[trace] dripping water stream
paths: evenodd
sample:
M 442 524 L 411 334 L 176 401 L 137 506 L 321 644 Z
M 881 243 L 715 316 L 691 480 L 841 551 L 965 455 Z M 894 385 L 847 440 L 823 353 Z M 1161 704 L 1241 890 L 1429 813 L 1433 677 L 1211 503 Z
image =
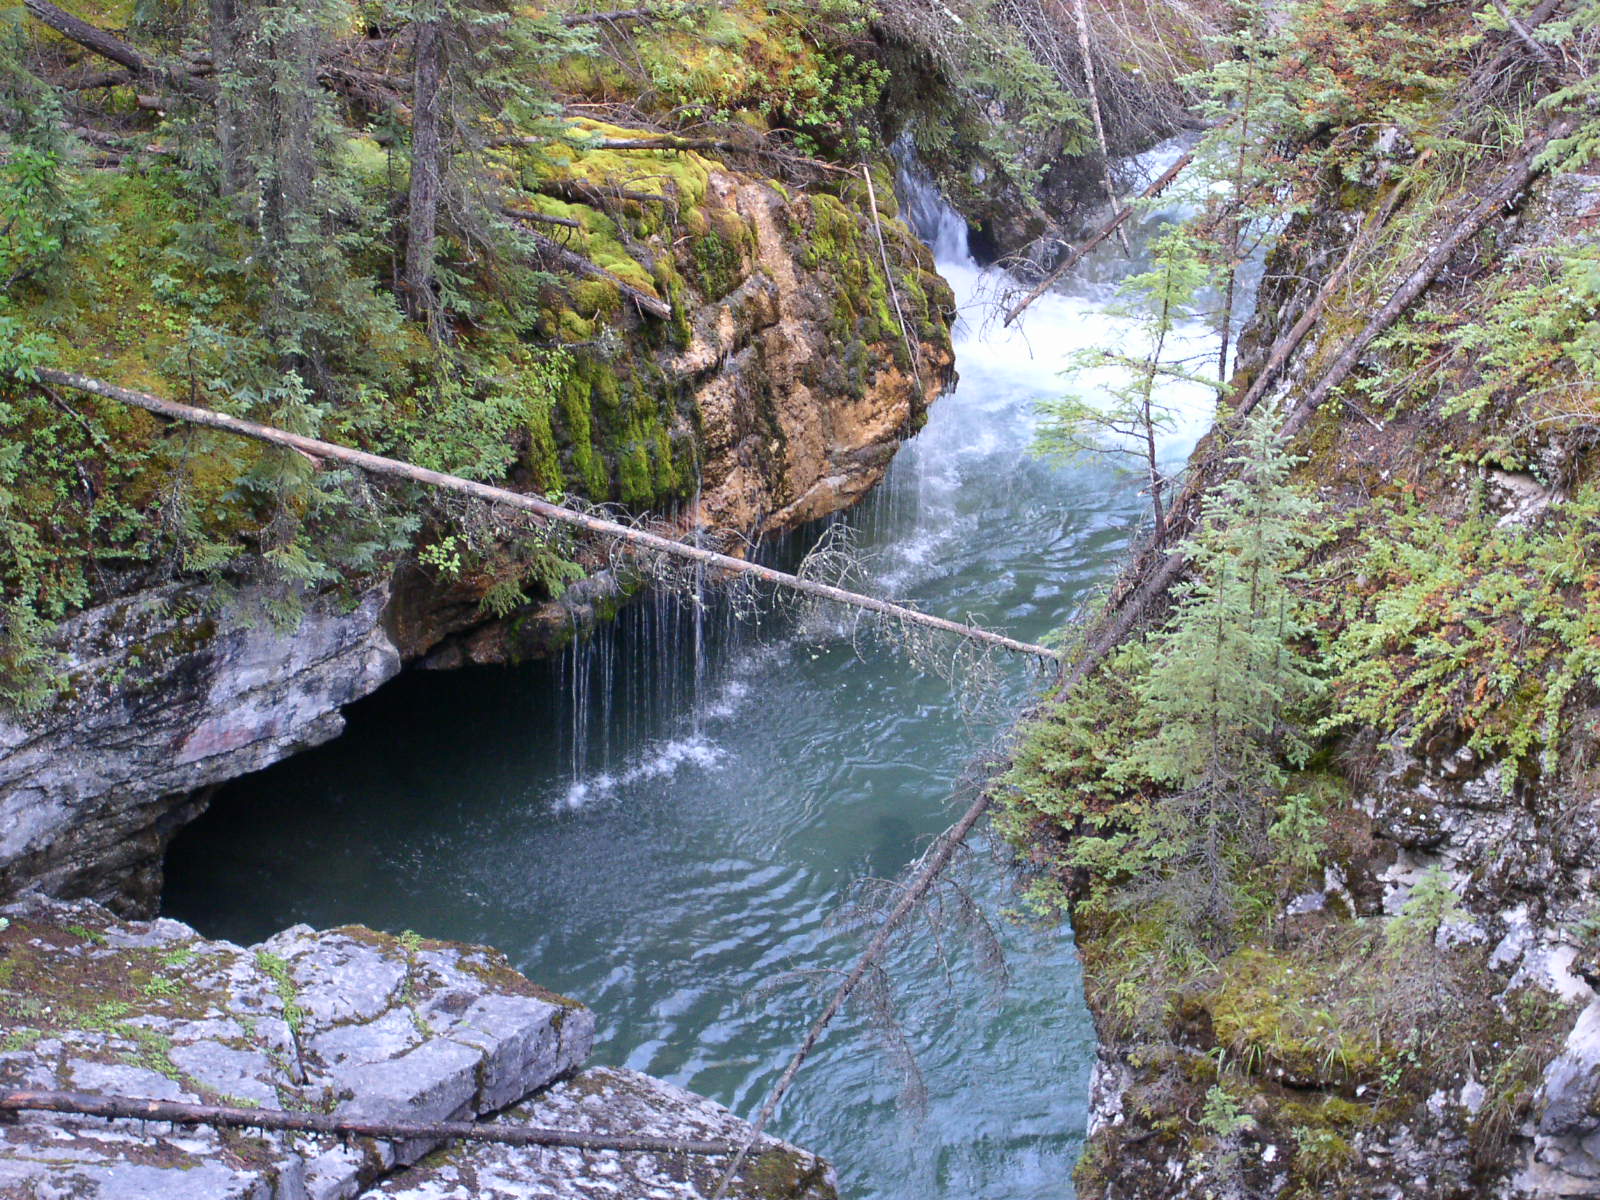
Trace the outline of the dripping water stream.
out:
M 165 909 L 208 933 L 249 943 L 298 920 L 319 926 L 351 922 L 497 945 L 531 978 L 589 1003 L 600 1022 L 595 1060 L 645 1069 L 752 1115 L 818 1006 L 804 979 L 768 987 L 781 974 L 845 969 L 861 938 L 829 922 L 852 880 L 898 873 L 951 817 L 948 799 L 965 766 L 1004 726 L 1037 681 L 1027 663 L 1007 663 L 998 702 L 973 715 L 967 698 L 886 647 L 775 611 L 753 623 L 706 597 L 703 577 L 689 589 L 646 596 L 559 662 L 406 676 L 350 710 L 348 732 L 336 742 L 230 786 L 172 848 Z M 1039 301 L 1020 332 L 999 330 L 983 300 L 1000 278 L 971 261 L 960 222 L 923 183 L 904 181 L 901 195 L 963 306 L 956 341 L 961 382 L 863 505 L 838 519 L 853 528 L 879 593 L 1034 640 L 1060 624 L 1113 569 L 1141 509 L 1136 484 L 1100 465 L 1053 466 L 1027 456 L 1034 400 L 1063 390 L 1057 374 L 1074 347 L 1127 343 L 1128 326 L 1099 311 L 1130 265 L 1107 247 L 1068 290 Z M 774 1130 L 833 1159 L 847 1197 L 1020 1199 L 1064 1196 L 1082 1140 L 1093 1039 L 1068 930 L 1033 931 L 1000 922 L 1012 986 L 994 1005 L 970 947 L 916 925 L 890 960 L 904 1033 L 918 1051 L 928 1090 L 925 1116 L 913 1121 L 897 1108 L 898 1085 L 859 1014 L 831 1030 L 780 1113 Z M 991 917 L 1016 900 L 1007 871 L 979 852 L 963 876 Z M 1209 396 L 1195 388 L 1175 395 L 1188 417 L 1167 448 L 1182 456 L 1209 416 Z M 1197 353 L 1212 339 L 1191 329 Z

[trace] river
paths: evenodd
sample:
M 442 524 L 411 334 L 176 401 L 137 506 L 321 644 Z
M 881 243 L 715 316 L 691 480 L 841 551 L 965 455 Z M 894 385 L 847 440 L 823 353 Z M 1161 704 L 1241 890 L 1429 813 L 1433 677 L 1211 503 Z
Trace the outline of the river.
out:
M 1039 680 L 1026 662 L 1005 663 L 994 686 L 951 685 L 911 663 L 894 645 L 782 610 L 747 619 L 714 602 L 671 593 L 638 602 L 612 627 L 556 662 L 406 675 L 351 709 L 343 738 L 227 787 L 170 852 L 164 910 L 212 935 L 250 943 L 294 921 L 324 926 L 349 922 L 497 945 L 533 980 L 581 999 L 598 1014 L 597 1060 L 656 1073 L 752 1116 L 819 1006 L 819 994 L 864 938 L 837 917 L 852 880 L 894 877 L 948 821 L 962 772 L 1004 729 Z M 1011 874 L 980 846 L 957 876 L 994 923 L 1010 973 L 1003 993 L 958 922 L 956 893 L 945 893 L 946 927 L 912 926 L 888 963 L 894 1023 L 859 1008 L 830 1031 L 780 1112 L 774 1131 L 834 1160 L 845 1196 L 886 1200 L 1070 1197 L 1070 1173 L 1082 1144 L 1094 1041 L 1067 928 L 1031 929 L 1001 916 L 1016 900 Z M 1060 625 L 1113 570 L 1141 513 L 1137 482 L 1101 463 L 1055 466 L 1029 456 L 1035 400 L 1064 390 L 1058 373 L 1075 347 L 1129 344 L 1129 324 L 1101 311 L 1130 264 L 1113 244 L 1100 249 L 1067 287 L 1031 308 L 1022 332 L 999 330 L 991 296 L 1004 277 L 971 261 L 961 224 L 924 185 L 902 189 L 963 309 L 955 339 L 960 385 L 935 405 L 927 428 L 900 452 L 883 486 L 839 522 L 852 531 L 874 589 L 947 617 L 975 620 L 1031 642 Z M 1171 396 L 1186 414 L 1165 452 L 1181 459 L 1210 415 L 1206 390 L 1189 386 Z M 899 1036 L 915 1051 L 927 1097 L 911 1104 L 890 1048 Z M 1147 157 L 1146 171 L 1170 162 L 1170 146 Z M 1161 215 L 1135 230 L 1136 249 Z M 1198 351 L 1210 335 L 1188 330 Z

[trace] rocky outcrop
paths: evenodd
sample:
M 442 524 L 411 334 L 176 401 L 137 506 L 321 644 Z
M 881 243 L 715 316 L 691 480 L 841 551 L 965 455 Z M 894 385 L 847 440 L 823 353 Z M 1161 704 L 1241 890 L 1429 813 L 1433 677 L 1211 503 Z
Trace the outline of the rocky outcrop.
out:
M 378 623 L 387 591 L 375 588 L 349 606 L 329 597 L 309 603 L 294 630 L 280 629 L 244 604 L 219 605 L 212 593 L 172 585 L 83 612 L 64 624 L 59 641 L 69 661 L 69 691 L 57 705 L 34 717 L 0 716 L 0 897 L 31 888 L 63 896 L 89 896 L 126 911 L 149 911 L 159 897 L 162 854 L 175 829 L 204 809 L 205 789 L 327 740 L 343 730 L 340 707 L 372 691 L 399 671 L 401 658 Z
M 741 1137 L 749 1127 L 710 1102 L 634 1072 L 577 1071 L 591 1050 L 595 1018 L 583 1006 L 530 984 L 492 950 L 352 927 L 318 933 L 299 925 L 249 949 L 205 939 L 178 922 L 124 923 L 93 903 L 35 900 L 7 908 L 0 932 L 0 1087 L 69 1090 L 198 1103 L 302 1109 L 373 1120 L 468 1120 L 509 1109 L 504 1118 L 593 1131 Z M 130 1121 L 30 1113 L 0 1127 L 0 1197 L 10 1200 L 71 1196 L 80 1200 L 330 1200 L 355 1197 L 616 1197 L 699 1196 L 713 1164 L 686 1164 L 666 1156 L 492 1148 L 434 1150 L 430 1143 L 172 1128 Z M 836 1195 L 826 1162 L 768 1138 L 754 1155 L 734 1196 L 832 1200 Z
M 576 373 L 556 422 L 560 454 L 534 474 L 543 487 L 555 471 L 594 499 L 612 499 L 665 514 L 670 532 L 699 527 L 704 537 L 735 550 L 752 539 L 778 534 L 851 506 L 880 481 L 899 445 L 923 425 L 930 404 L 955 381 L 950 330 L 955 304 L 927 249 L 903 220 L 887 173 L 875 185 L 876 209 L 860 184 L 795 194 L 776 183 L 691 154 L 675 164 L 677 196 L 694 204 L 674 222 L 659 225 L 642 215 L 632 245 L 654 254 L 658 272 L 669 273 L 684 313 L 668 339 L 642 316 L 616 317 L 628 340 L 621 355 L 580 348 Z M 397 579 L 388 623 L 405 658 L 440 667 L 545 656 L 615 608 L 622 596 L 609 562 L 595 557 L 589 581 L 554 602 L 533 603 L 501 619 L 487 620 L 481 602 L 489 577 L 443 583 L 415 567 Z M 624 165 L 648 182 L 661 164 Z
M 1600 1195 L 1600 791 L 1592 768 L 1597 695 L 1580 636 L 1561 632 L 1592 612 L 1593 544 L 1572 531 L 1594 521 L 1594 431 L 1542 411 L 1543 395 L 1570 385 L 1561 347 L 1507 324 L 1506 296 L 1547 313 L 1566 301 L 1540 272 L 1591 241 L 1600 176 L 1573 173 L 1542 180 L 1443 270 L 1406 336 L 1444 320 L 1548 367 L 1536 391 L 1523 376 L 1496 376 L 1488 352 L 1453 352 L 1447 337 L 1410 357 L 1403 343 L 1369 350 L 1348 402 L 1326 405 L 1297 444 L 1300 485 L 1319 498 L 1329 538 L 1307 588 L 1331 671 L 1330 687 L 1345 716 L 1289 790 L 1313 797 L 1326 827 L 1314 841 L 1318 864 L 1301 878 L 1277 859 L 1248 885 L 1261 909 L 1206 947 L 1212 962 L 1178 963 L 1157 931 L 1109 901 L 1075 919 L 1100 1046 L 1078 1194 L 1089 1200 L 1416 1196 L 1521 1200 Z M 1240 356 L 1239 391 L 1308 306 L 1382 196 L 1398 140 L 1393 131 L 1375 140 L 1369 187 L 1345 186 L 1312 207 L 1281 238 Z M 1265 402 L 1295 403 L 1371 315 L 1364 302 L 1336 296 Z M 1570 539 L 1578 584 L 1546 588 L 1561 571 L 1539 557 Z M 1384 295 L 1417 247 L 1412 242 L 1386 266 L 1366 266 Z M 1365 662 L 1351 668 L 1340 638 L 1349 627 L 1367 634 Z M 1385 669 L 1363 682 L 1359 669 L 1373 662 Z
M 869 212 L 864 185 L 792 196 L 781 185 L 691 154 L 671 155 L 668 186 L 654 155 L 602 164 L 624 183 L 659 189 L 664 203 L 637 204 L 627 252 L 654 259 L 680 314 L 674 326 L 614 307 L 600 284 L 582 284 L 584 302 L 610 313 L 592 319 L 559 309 L 563 331 L 583 334 L 544 461 L 522 463 L 517 486 L 566 486 L 599 498 L 679 512 L 668 532 L 698 523 L 708 539 L 731 541 L 782 531 L 849 506 L 880 479 L 900 442 L 921 427 L 928 406 L 953 378 L 949 331 L 953 302 L 926 249 L 901 221 L 886 177 Z M 173 832 L 203 809 L 209 786 L 254 771 L 338 734 L 341 706 L 370 693 L 410 661 L 437 668 L 548 655 L 615 611 L 638 582 L 622 583 L 602 548 L 578 549 L 589 575 L 553 601 L 537 599 L 496 620 L 485 610 L 484 595 L 504 574 L 491 569 L 448 579 L 409 560 L 352 604 L 334 597 L 312 599 L 294 628 L 282 628 L 257 611 L 248 585 L 233 594 L 174 585 L 131 595 L 75 616 L 59 632 L 71 691 L 46 713 L 0 717 L 0 898 L 29 889 L 98 899 L 126 913 L 151 913 L 160 891 L 160 859 Z M 627 230 L 628 217 L 595 213 L 596 228 Z

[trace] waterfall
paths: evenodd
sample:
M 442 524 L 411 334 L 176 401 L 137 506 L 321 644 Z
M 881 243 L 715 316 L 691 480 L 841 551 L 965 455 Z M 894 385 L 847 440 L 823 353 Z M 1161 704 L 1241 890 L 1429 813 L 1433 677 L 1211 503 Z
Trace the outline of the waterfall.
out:
M 976 265 L 970 251 L 968 226 L 965 220 L 947 201 L 924 169 L 918 164 L 903 141 L 893 148 L 897 163 L 896 184 L 905 220 L 932 251 L 937 262 Z

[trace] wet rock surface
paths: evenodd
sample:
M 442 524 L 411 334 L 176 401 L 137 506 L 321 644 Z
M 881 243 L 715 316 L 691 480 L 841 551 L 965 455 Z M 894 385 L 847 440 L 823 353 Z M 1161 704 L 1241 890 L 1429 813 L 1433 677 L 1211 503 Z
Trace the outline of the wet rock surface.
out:
M 493 950 L 350 927 L 319 932 L 297 925 L 250 949 L 206 939 L 178 921 L 124 922 L 94 903 L 32 899 L 6 908 L 0 936 L 0 1088 L 64 1090 L 209 1104 L 295 1109 L 376 1120 L 471 1120 L 523 1102 L 506 1119 L 592 1131 L 739 1138 L 748 1126 L 713 1103 L 637 1073 L 591 1070 L 568 1081 L 591 1051 L 595 1019 L 586 1007 L 531 984 Z M 28 1112 L 0 1128 L 0 1200 L 167 1200 L 326 1200 L 358 1196 L 696 1196 L 721 1160 L 685 1163 L 671 1156 L 599 1154 L 503 1147 L 449 1148 L 404 1175 L 385 1177 L 424 1158 L 437 1144 L 209 1129 Z M 736 1196 L 832 1197 L 831 1168 L 806 1153 L 769 1141 Z
M 93 898 L 132 914 L 152 912 L 160 891 L 162 854 L 173 831 L 204 809 L 206 787 L 253 771 L 334 737 L 344 728 L 340 707 L 373 691 L 400 670 L 400 657 L 378 623 L 387 589 L 370 591 L 352 607 L 330 599 L 312 602 L 292 631 L 279 628 L 243 603 L 214 612 L 210 595 L 173 585 L 88 610 L 66 623 L 58 640 L 69 655 L 69 692 L 50 710 L 28 717 L 0 714 L 0 898 L 30 889 L 61 896 Z

